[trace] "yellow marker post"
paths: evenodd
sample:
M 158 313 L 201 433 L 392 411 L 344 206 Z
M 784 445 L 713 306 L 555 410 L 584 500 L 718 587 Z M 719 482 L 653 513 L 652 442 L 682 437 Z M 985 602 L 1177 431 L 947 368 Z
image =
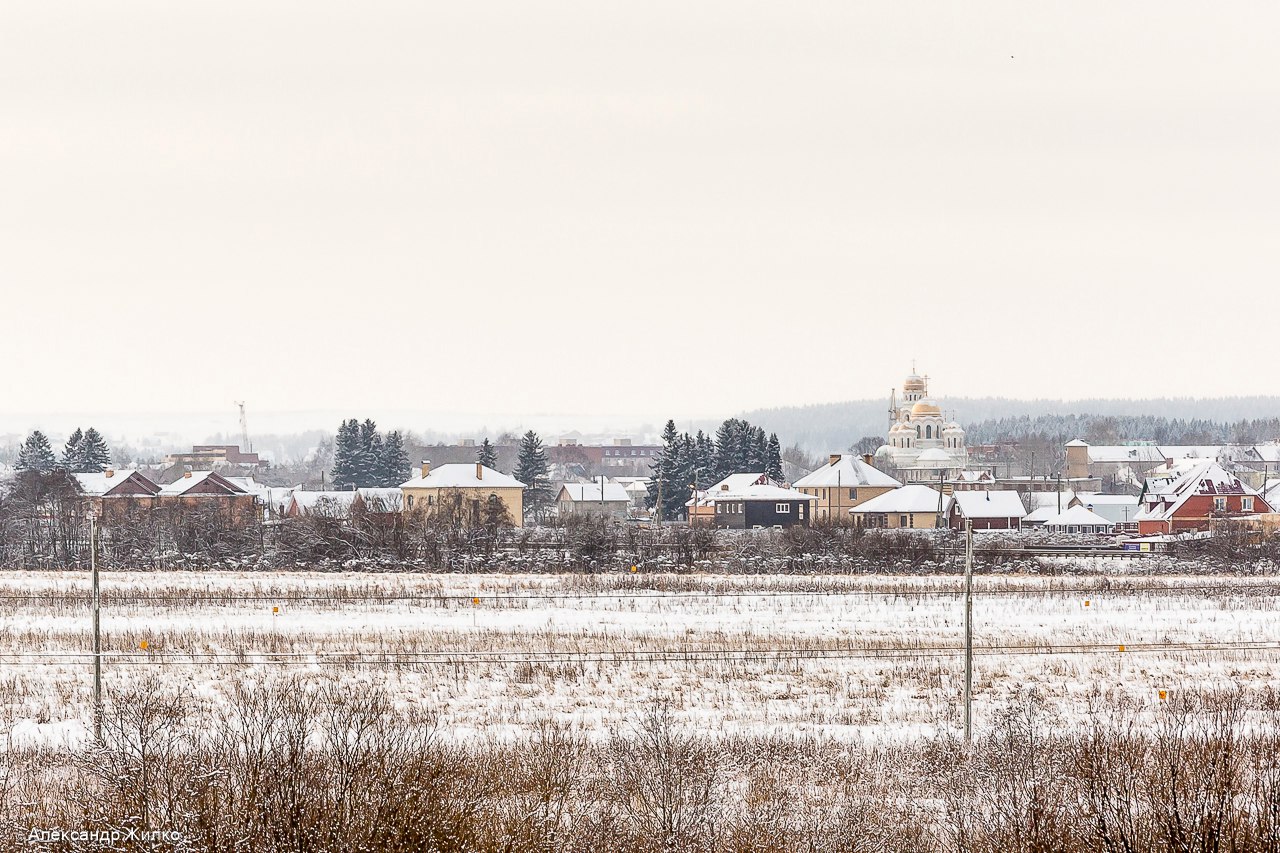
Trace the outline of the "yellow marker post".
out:
M 278 614 L 279 612 L 279 608 L 278 606 L 274 606 L 272 610 L 273 614 Z
M 1158 696 L 1159 700 L 1163 701 L 1167 699 L 1167 690 L 1161 688 L 1158 692 Z
M 1118 651 L 1120 652 L 1124 652 L 1125 650 L 1125 645 L 1121 643 L 1118 647 Z
M 480 598 L 478 597 L 473 597 L 472 601 L 473 605 L 479 605 L 480 603 Z
M 1091 601 L 1087 599 L 1085 600 L 1084 601 L 1084 607 L 1090 607 L 1091 605 Z
M 637 572 L 638 569 L 636 565 L 632 565 L 629 570 L 633 573 Z
M 148 649 L 148 641 L 144 639 L 139 642 L 140 649 L 144 650 Z

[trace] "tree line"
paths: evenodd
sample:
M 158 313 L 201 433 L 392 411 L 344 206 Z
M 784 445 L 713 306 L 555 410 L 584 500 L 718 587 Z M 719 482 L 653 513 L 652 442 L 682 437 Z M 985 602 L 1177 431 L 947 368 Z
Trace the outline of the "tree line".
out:
M 78 426 L 67 439 L 60 460 L 55 454 L 48 438 L 41 430 L 34 430 L 26 438 L 21 446 L 15 466 L 19 472 L 49 472 L 59 469 L 72 473 L 99 473 L 110 467 L 112 458 L 111 450 L 102 435 L 93 426 L 83 431 Z
M 777 481 L 783 481 L 783 471 L 781 445 L 776 433 L 768 434 L 761 428 L 741 419 L 731 418 L 722 422 L 713 439 L 700 429 L 693 435 L 678 432 L 673 420 L 668 420 L 662 434 L 663 447 L 654 463 L 652 481 L 649 486 L 646 502 L 650 508 L 660 508 L 662 518 L 668 520 L 681 517 L 687 513 L 685 505 L 693 488 L 704 489 L 732 474 L 741 473 L 763 473 Z
M 378 431 L 376 423 L 370 418 L 360 422 L 352 418 L 343 421 L 337 431 L 334 449 L 334 462 L 331 474 L 334 488 L 340 490 L 359 488 L 398 487 L 409 477 L 410 463 L 401 432 L 389 431 L 385 437 Z

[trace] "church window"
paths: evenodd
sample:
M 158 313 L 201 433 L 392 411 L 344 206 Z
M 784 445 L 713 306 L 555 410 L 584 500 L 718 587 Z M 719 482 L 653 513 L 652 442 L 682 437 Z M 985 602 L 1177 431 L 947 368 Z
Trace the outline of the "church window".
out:
M 932 429 L 930 425 L 926 425 L 925 430 L 925 438 L 932 438 Z

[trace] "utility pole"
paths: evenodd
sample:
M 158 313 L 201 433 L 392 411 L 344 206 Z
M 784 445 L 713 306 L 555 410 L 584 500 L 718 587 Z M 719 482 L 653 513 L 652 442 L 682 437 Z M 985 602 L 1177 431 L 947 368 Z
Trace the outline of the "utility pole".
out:
M 97 559 L 96 513 L 90 513 L 90 548 L 92 595 L 92 616 L 94 671 L 94 738 L 99 745 L 103 742 L 102 658 L 100 627 L 100 597 L 99 574 Z
M 965 605 L 965 618 L 964 622 L 965 644 L 964 660 L 965 668 L 964 703 L 964 738 L 967 747 L 972 742 L 972 688 L 973 674 L 972 659 L 973 655 L 972 636 L 972 613 L 973 609 L 972 584 L 973 545 L 971 520 L 966 519 Z
M 944 526 L 943 509 L 943 494 L 945 470 L 939 470 L 939 485 L 938 490 L 939 494 L 938 503 L 938 507 L 935 525 L 936 529 L 940 529 Z

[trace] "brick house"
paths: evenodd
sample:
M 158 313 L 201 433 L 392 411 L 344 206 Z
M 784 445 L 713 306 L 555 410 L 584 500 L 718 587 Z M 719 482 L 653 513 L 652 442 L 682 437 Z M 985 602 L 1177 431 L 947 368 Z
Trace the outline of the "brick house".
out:
M 1273 512 L 1272 508 L 1264 498 L 1215 462 L 1203 462 L 1193 467 L 1173 470 L 1146 478 L 1136 517 L 1139 536 L 1209 530 L 1214 521 Z

